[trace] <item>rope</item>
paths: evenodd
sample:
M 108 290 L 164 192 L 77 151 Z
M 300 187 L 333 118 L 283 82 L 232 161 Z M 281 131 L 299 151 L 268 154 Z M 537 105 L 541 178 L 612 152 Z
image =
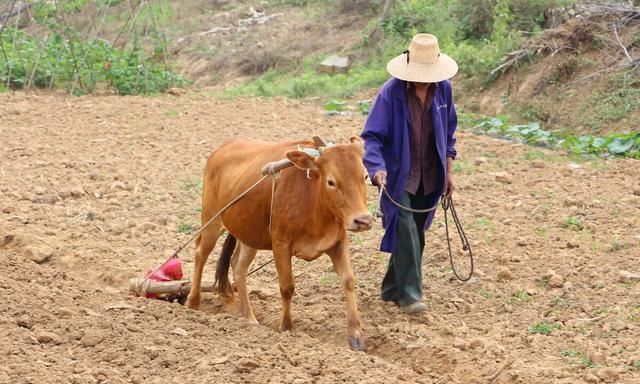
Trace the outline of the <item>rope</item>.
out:
M 271 263 L 275 260 L 275 258 L 271 258 L 270 260 L 257 267 L 251 271 L 247 274 L 247 277 L 251 275 L 261 269 L 267 265 Z
M 267 178 L 271 176 L 270 174 L 266 174 L 260 179 L 246 190 L 232 200 L 219 211 L 186 241 L 176 249 L 172 255 L 162 264 L 153 269 L 149 276 L 153 275 L 167 263 L 172 259 L 178 258 L 178 253 L 181 251 L 199 235 L 216 219 L 225 211 L 248 193 L 258 186 L 260 184 Z
M 276 175 L 275 171 L 271 176 L 272 176 L 271 197 L 270 209 L 269 218 L 269 225 L 268 229 L 270 235 L 271 234 L 272 226 L 272 219 L 274 203 L 275 189 Z
M 466 234 L 463 229 L 456 211 L 452 198 L 450 196 L 441 201 L 445 216 L 445 227 L 450 263 L 454 274 L 458 280 L 465 282 L 471 279 L 474 271 L 474 262 L 473 253 Z M 447 211 L 450 210 L 462 245 L 463 251 L 469 251 L 470 269 L 468 276 L 461 278 L 454 264 L 449 237 L 448 222 Z
M 377 204 L 376 213 L 378 212 L 383 193 L 388 198 L 391 203 L 400 209 L 414 213 L 427 213 L 437 209 L 437 206 L 441 203 L 445 216 L 445 228 L 450 262 L 452 270 L 457 279 L 463 282 L 469 281 L 473 274 L 474 268 L 474 260 L 472 250 L 465 232 L 464 232 L 451 197 L 439 198 L 435 205 L 427 209 L 415 209 L 404 206 L 393 199 L 388 192 L 384 185 L 379 190 L 379 196 Z M 463 251 L 469 251 L 470 269 L 468 276 L 462 278 L 456 268 L 453 258 L 449 236 L 447 211 L 450 210 L 462 245 Z
M 441 202 L 441 198 L 439 198 L 437 202 L 431 207 L 427 209 L 415 209 L 408 207 L 402 205 L 393 199 L 388 192 L 386 188 L 387 187 L 382 186 L 381 189 L 392 204 L 401 209 L 414 213 L 427 213 L 437 209 L 437 207 L 440 203 Z

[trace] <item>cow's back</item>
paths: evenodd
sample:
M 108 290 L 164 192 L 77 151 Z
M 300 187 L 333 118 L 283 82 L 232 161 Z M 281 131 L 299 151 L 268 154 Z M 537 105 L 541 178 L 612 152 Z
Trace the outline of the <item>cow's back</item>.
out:
M 313 142 L 304 141 L 281 143 L 272 143 L 242 138 L 235 138 L 226 142 L 209 156 L 205 169 L 203 188 L 202 215 L 203 223 L 207 221 L 228 203 L 250 187 L 262 177 L 261 170 L 265 164 L 286 158 L 286 152 L 302 147 L 313 147 Z M 228 209 L 221 215 L 225 228 L 242 242 L 253 248 L 262 249 L 271 249 L 271 238 L 268 231 L 271 199 L 271 180 L 267 179 Z

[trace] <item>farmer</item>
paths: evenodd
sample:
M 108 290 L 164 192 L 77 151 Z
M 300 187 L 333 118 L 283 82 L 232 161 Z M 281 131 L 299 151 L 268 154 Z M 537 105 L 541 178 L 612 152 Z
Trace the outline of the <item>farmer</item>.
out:
M 456 156 L 454 132 L 457 126 L 457 116 L 453 101 L 451 85 L 448 79 L 457 74 L 458 66 L 454 60 L 440 51 L 436 37 L 429 34 L 417 34 L 413 38 L 407 51 L 388 62 L 387 70 L 392 76 L 382 87 L 366 121 L 362 136 L 365 142 L 364 164 L 374 185 L 386 188 L 391 197 L 402 206 L 420 210 L 428 209 L 436 205 L 441 195 L 450 196 L 455 188 L 451 174 L 452 162 Z M 424 234 L 433 221 L 435 209 L 427 213 L 414 213 L 397 207 L 384 195 L 381 206 L 385 231 L 379 250 L 391 253 L 386 274 L 382 283 L 381 300 L 395 302 L 404 312 L 413 314 L 425 311 L 427 307 L 422 301 L 422 279 L 421 262 L 425 243 Z

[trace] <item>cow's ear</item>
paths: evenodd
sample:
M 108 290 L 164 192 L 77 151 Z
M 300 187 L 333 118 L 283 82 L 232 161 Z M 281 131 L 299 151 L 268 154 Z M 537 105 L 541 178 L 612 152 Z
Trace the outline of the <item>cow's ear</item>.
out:
M 364 141 L 361 137 L 357 136 L 351 136 L 350 139 L 350 143 L 353 144 L 357 145 L 358 147 L 364 151 Z
M 303 170 L 316 169 L 317 167 L 314 158 L 303 151 L 299 151 L 295 150 L 296 151 L 290 151 L 286 153 L 287 158 L 298 168 Z

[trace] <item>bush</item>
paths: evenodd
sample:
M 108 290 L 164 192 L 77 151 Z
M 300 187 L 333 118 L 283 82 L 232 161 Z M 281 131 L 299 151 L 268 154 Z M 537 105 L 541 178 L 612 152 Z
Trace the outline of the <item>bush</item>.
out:
M 99 39 L 83 41 L 74 39 L 75 31 L 67 29 L 66 34 L 54 33 L 47 41 L 42 41 L 21 31 L 10 29 L 6 29 L 0 36 L 0 42 L 4 48 L 2 55 L 7 55 L 0 62 L 0 83 L 13 88 L 20 89 L 32 86 L 42 88 L 63 87 L 74 93 L 94 92 L 99 84 L 109 85 L 120 95 L 156 93 L 163 91 L 172 86 L 179 86 L 185 84 L 185 80 L 171 71 L 163 65 L 153 61 L 139 48 L 135 47 L 127 50 L 114 49 L 107 41 Z

